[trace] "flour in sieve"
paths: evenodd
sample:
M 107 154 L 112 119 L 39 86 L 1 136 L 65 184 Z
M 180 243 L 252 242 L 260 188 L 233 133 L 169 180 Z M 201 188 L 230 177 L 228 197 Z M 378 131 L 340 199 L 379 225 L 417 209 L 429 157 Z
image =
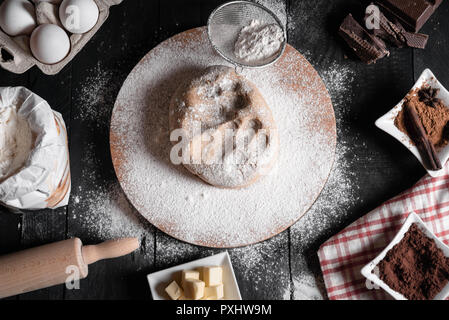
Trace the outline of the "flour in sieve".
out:
M 283 0 L 256 0 L 255 2 L 260 4 L 266 7 L 272 11 L 280 20 L 284 27 L 285 26 L 287 25 L 287 11 L 286 2 Z
M 235 56 L 244 62 L 262 64 L 270 59 L 280 51 L 281 47 L 285 40 L 283 29 L 276 24 L 265 24 L 261 21 L 254 19 L 249 25 L 242 28 L 236 41 L 234 51 Z

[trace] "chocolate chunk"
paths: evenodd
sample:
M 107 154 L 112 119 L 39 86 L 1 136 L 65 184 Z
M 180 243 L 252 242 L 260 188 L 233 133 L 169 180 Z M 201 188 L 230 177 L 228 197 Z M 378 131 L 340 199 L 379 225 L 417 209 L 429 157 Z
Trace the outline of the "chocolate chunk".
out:
M 394 22 L 387 18 L 379 9 L 379 16 L 375 15 L 367 14 L 365 17 L 365 24 L 374 17 L 378 23 L 379 28 L 375 28 L 371 31 L 374 35 L 400 48 L 405 46 L 424 49 L 427 43 L 428 35 L 408 32 L 403 27 L 398 21 Z M 369 5 L 372 6 L 373 4 Z
M 375 63 L 379 59 L 389 55 L 389 51 L 387 50 L 384 42 L 380 39 L 370 34 L 355 20 L 351 14 L 349 14 L 342 23 L 339 29 L 339 33 L 342 37 L 354 51 L 362 61 L 368 64 Z
M 405 27 L 411 31 L 418 32 L 435 11 L 442 2 L 442 0 L 379 0 L 378 3 L 387 11 L 396 17 L 402 24 Z
M 428 40 L 429 36 L 425 34 L 417 33 L 404 32 L 404 36 L 406 40 L 406 43 L 408 47 L 423 49 L 425 48 Z

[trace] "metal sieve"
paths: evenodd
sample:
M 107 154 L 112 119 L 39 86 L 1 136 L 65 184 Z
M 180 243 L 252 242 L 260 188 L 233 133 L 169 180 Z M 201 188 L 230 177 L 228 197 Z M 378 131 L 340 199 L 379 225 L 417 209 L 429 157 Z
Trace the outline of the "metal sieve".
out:
M 287 41 L 287 36 L 285 28 L 279 18 L 269 9 L 257 3 L 246 1 L 231 1 L 216 8 L 209 17 L 208 22 L 208 36 L 213 47 L 224 59 L 238 67 L 245 68 L 259 68 L 267 66 L 276 62 L 282 55 L 285 49 Z M 249 63 L 238 58 L 234 53 L 234 46 L 242 28 L 251 24 L 252 21 L 257 19 L 265 24 L 277 24 L 283 30 L 284 36 L 284 41 L 281 48 L 278 53 L 262 62 L 253 62 Z

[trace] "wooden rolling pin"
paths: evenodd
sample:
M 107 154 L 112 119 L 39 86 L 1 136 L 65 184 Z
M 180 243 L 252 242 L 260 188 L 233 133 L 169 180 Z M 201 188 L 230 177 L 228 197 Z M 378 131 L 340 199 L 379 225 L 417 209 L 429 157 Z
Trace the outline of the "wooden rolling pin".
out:
M 65 283 L 75 267 L 67 268 L 73 266 L 77 267 L 79 271 L 79 278 L 82 279 L 86 278 L 88 274 L 88 265 L 96 262 L 100 260 L 118 257 L 131 253 L 139 247 L 139 242 L 137 238 L 126 238 L 107 241 L 97 245 L 90 245 L 84 246 L 79 238 L 70 239 L 10 254 L 4 256 L 0 256 L 0 298 L 11 296 L 44 288 L 59 284 Z

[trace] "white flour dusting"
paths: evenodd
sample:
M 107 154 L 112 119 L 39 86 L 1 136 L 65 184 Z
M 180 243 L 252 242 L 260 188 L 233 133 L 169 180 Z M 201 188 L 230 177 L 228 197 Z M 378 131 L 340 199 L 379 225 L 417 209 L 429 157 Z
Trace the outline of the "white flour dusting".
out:
M 290 299 L 290 294 L 291 288 L 288 256 L 289 252 L 288 245 L 288 235 L 284 233 L 262 243 L 240 248 L 233 249 L 230 253 L 234 267 L 237 271 L 237 275 L 240 286 L 244 286 L 247 288 L 254 288 L 254 290 L 261 290 L 261 293 L 252 293 L 265 299 L 277 298 L 281 297 L 286 300 Z
M 72 190 L 72 197 L 73 213 L 70 218 L 75 220 L 89 235 L 100 240 L 107 240 L 112 238 L 133 236 L 141 238 L 151 237 L 154 229 L 133 207 L 127 199 L 114 175 L 110 164 L 104 165 L 104 154 L 99 155 L 96 151 L 99 147 L 92 142 L 84 147 L 82 161 L 81 183 Z M 83 86 L 77 89 L 77 103 L 78 112 L 76 116 L 83 124 L 87 130 L 95 130 L 96 134 L 104 135 L 104 141 L 107 141 L 111 110 L 117 92 L 121 84 L 117 79 L 117 72 L 107 68 L 99 62 L 95 67 L 89 70 L 89 76 L 84 79 Z M 107 167 L 111 171 L 106 180 L 99 174 Z
M 281 47 L 285 40 L 282 28 L 275 24 L 266 24 L 256 19 L 251 21 L 250 25 L 243 27 L 240 32 L 235 44 L 234 52 L 237 58 L 245 62 L 250 63 L 261 64 L 273 58 L 280 51 Z
M 294 223 L 308 208 L 319 194 L 330 171 L 334 158 L 333 112 L 323 106 L 327 98 L 321 82 L 315 75 L 307 61 L 292 51 L 283 58 L 284 67 L 279 71 L 273 66 L 262 71 L 245 70 L 244 75 L 257 85 L 270 106 L 279 129 L 281 148 L 279 159 L 271 174 L 249 188 L 237 190 L 223 190 L 209 186 L 181 168 L 171 164 L 169 159 L 170 145 L 168 135 L 168 102 L 179 83 L 205 67 L 223 63 L 210 46 L 204 28 L 201 32 L 191 35 L 192 39 L 186 45 L 183 36 L 172 38 L 152 51 L 130 75 L 125 82 L 117 99 L 115 112 L 111 121 L 111 130 L 115 133 L 112 141 L 118 152 L 120 162 L 116 163 L 123 187 L 130 200 L 139 211 L 154 224 L 177 238 L 198 244 L 225 246 L 237 246 L 256 242 L 273 235 Z M 291 68 L 299 64 L 298 70 L 284 74 L 285 68 Z M 201 196 L 205 191 L 210 196 L 206 199 Z M 323 123 L 330 123 L 328 128 L 323 127 Z M 294 83 L 297 89 L 288 89 Z M 297 72 L 302 72 L 302 76 L 297 78 Z M 296 91 L 301 87 L 301 95 Z
M 104 240 L 122 237 L 137 237 L 141 239 L 153 231 L 148 222 L 145 221 L 127 200 L 125 195 L 117 182 L 111 183 L 104 181 L 98 178 L 97 173 L 103 165 L 96 158 L 94 150 L 95 145 L 90 144 L 85 147 L 82 161 L 83 167 L 81 178 L 85 182 L 95 182 L 92 187 L 87 186 L 79 187 L 72 192 L 72 199 L 74 204 L 71 219 L 76 219 L 84 228 L 89 234 L 99 239 Z M 83 185 L 88 185 L 88 183 L 84 183 Z
M 334 1 L 329 1 L 321 5 L 317 5 L 316 2 L 310 1 L 296 1 L 290 5 L 287 17 L 288 21 L 288 33 L 290 38 L 300 42 L 302 48 L 315 47 L 319 44 L 328 42 L 333 37 L 329 37 L 324 27 L 328 22 L 329 15 L 331 12 L 335 12 L 338 7 L 338 3 Z
M 361 200 L 357 197 L 356 177 L 352 169 L 356 160 L 351 154 L 352 147 L 345 140 L 337 140 L 336 161 L 327 184 L 314 205 L 302 219 L 291 228 L 292 243 L 296 245 L 292 250 L 295 254 L 293 274 L 293 299 L 323 299 L 324 286 L 316 252 L 318 246 L 326 239 L 322 236 L 327 233 L 335 226 L 341 224 L 348 216 L 350 211 L 346 209 L 352 207 Z M 351 84 L 354 80 L 354 72 L 349 68 L 335 62 L 327 61 L 323 65 L 322 70 L 319 72 L 331 95 L 335 109 L 338 135 L 347 137 L 350 133 L 344 122 L 349 111 L 346 107 L 346 100 L 353 94 L 350 90 Z M 312 58 L 310 54 L 306 53 L 307 57 Z
M 97 127 L 108 125 L 110 118 L 110 108 L 107 107 L 107 102 L 109 103 L 113 102 L 113 92 L 116 92 L 119 85 L 120 84 L 113 80 L 114 74 L 111 70 L 105 69 L 100 62 L 91 70 L 90 70 L 93 75 L 85 79 L 82 87 L 77 92 L 77 96 L 80 100 L 78 104 L 78 108 L 79 112 L 77 116 L 80 119 L 96 123 Z

